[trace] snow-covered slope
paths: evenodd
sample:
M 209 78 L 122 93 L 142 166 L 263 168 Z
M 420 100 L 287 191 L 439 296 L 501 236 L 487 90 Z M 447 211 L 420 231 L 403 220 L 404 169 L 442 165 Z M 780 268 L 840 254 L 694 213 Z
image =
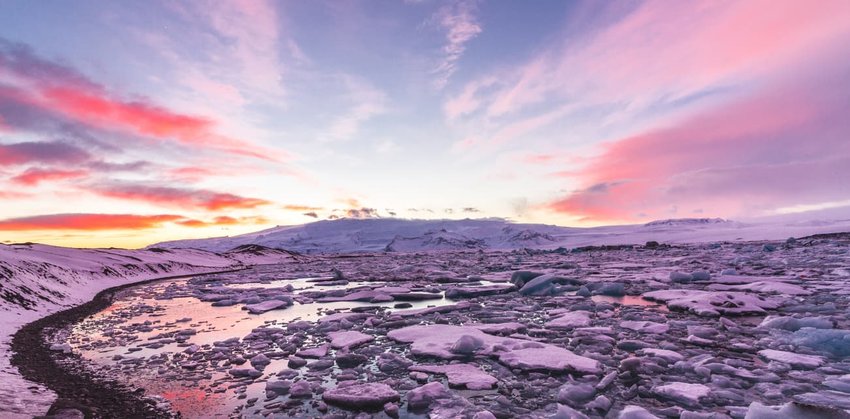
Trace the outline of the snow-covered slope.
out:
M 254 246 L 219 254 L 203 250 L 187 249 L 158 249 L 136 250 L 114 249 L 76 249 L 34 244 L 0 245 L 0 381 L 3 385 L 0 389 L 0 410 L 4 418 L 17 416 L 16 412 L 23 413 L 23 417 L 33 416 L 24 412 L 45 412 L 54 398 L 47 389 L 29 390 L 36 384 L 25 381 L 10 364 L 8 352 L 12 334 L 24 324 L 57 311 L 77 305 L 92 299 L 100 290 L 115 286 L 155 278 L 235 269 L 247 265 L 288 262 L 299 256 L 287 252 Z
M 754 220 L 745 223 L 711 218 L 690 218 L 654 221 L 646 224 L 584 228 L 563 227 L 538 224 L 517 224 L 501 219 L 427 220 L 377 219 L 346 219 L 316 222 L 297 226 L 284 226 L 238 236 L 166 242 L 153 245 L 159 248 L 192 248 L 220 252 L 239 246 L 253 244 L 305 253 L 376 252 L 385 251 L 405 252 L 462 250 L 467 249 L 506 250 L 520 248 L 551 248 L 611 244 L 642 244 L 650 240 L 673 243 L 744 240 L 766 240 L 840 231 L 850 231 L 850 219 L 828 220 L 809 222 L 782 220 Z

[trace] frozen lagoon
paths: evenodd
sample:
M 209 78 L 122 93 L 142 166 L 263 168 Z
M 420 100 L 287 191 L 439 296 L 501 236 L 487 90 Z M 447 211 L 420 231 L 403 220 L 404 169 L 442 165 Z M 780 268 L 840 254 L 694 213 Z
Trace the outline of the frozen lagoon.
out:
M 796 401 L 839 415 L 847 406 L 850 368 L 848 321 L 848 247 L 845 239 L 825 239 L 766 251 L 762 242 L 693 245 L 656 249 L 639 247 L 563 254 L 543 251 L 477 252 L 407 255 L 382 254 L 353 258 L 318 258 L 287 264 L 262 266 L 241 272 L 145 285 L 125 291 L 110 308 L 53 337 L 56 345 L 66 344 L 83 359 L 67 361 L 134 385 L 186 417 L 363 415 L 416 417 L 627 417 L 640 408 L 660 418 L 702 414 L 737 418 Z M 516 271 L 552 274 L 552 287 L 542 295 L 523 295 Z M 242 307 L 278 300 L 284 305 L 261 314 L 250 314 Z M 326 278 L 335 268 L 344 274 L 328 287 L 304 278 Z M 486 292 L 450 292 L 480 288 Z

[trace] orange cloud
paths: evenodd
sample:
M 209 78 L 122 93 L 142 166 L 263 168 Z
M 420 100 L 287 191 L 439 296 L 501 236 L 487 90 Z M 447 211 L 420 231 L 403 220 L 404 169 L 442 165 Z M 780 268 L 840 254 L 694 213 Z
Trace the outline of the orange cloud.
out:
M 264 224 L 268 222 L 267 218 L 256 216 L 235 218 L 228 216 L 219 216 L 210 221 L 205 221 L 194 219 L 188 219 L 176 222 L 178 224 L 189 227 L 198 228 L 202 227 L 219 226 L 246 224 Z
M 179 220 L 185 218 L 178 215 L 142 215 L 120 214 L 52 214 L 27 217 L 13 218 L 0 220 L 0 231 L 25 231 L 48 230 L 85 230 L 89 231 L 106 230 L 131 230 L 148 229 L 158 227 L 165 223 Z

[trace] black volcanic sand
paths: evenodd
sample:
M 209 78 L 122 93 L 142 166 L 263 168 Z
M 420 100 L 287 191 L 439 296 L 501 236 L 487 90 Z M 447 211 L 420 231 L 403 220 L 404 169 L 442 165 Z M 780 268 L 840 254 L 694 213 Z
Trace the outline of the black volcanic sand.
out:
M 17 368 L 25 379 L 42 384 L 57 394 L 57 399 L 47 413 L 47 417 L 52 417 L 68 409 L 74 409 L 83 413 L 86 418 L 148 418 L 173 417 L 173 413 L 156 408 L 154 401 L 145 398 L 143 389 L 134 389 L 116 381 L 98 376 L 80 365 L 80 356 L 50 350 L 50 343 L 45 338 L 86 318 L 108 307 L 117 293 L 128 288 L 158 281 L 189 277 L 195 275 L 179 275 L 126 284 L 101 291 L 91 301 L 69 309 L 55 313 L 25 325 L 14 335 L 11 343 L 12 355 L 11 364 Z M 210 273 L 222 273 L 238 271 L 238 269 Z

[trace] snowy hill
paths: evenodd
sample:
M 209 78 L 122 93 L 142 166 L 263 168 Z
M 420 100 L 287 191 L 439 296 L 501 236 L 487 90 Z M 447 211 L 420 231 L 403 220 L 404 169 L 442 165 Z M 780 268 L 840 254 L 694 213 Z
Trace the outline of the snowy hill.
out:
M 324 221 L 295 226 L 283 226 L 238 236 L 164 242 L 153 246 L 163 248 L 191 248 L 222 252 L 244 245 L 257 245 L 306 253 L 395 252 L 444 251 L 473 249 L 490 250 L 507 250 L 521 248 L 541 248 L 572 247 L 592 245 L 641 244 L 651 240 L 672 243 L 743 240 L 776 240 L 828 232 L 850 231 L 850 219 L 817 223 L 782 220 L 756 220 L 745 223 L 713 218 L 689 218 L 656 221 L 641 225 L 608 226 L 588 228 L 563 227 L 538 224 L 519 224 L 500 219 L 428 220 L 378 219 L 347 219 Z

